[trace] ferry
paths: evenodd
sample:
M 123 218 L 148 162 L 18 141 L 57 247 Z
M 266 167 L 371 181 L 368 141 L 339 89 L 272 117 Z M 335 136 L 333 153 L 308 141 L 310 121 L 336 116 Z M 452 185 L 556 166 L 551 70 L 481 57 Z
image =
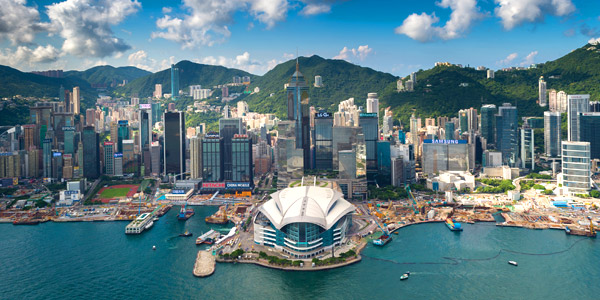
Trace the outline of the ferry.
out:
M 139 234 L 143 232 L 145 230 L 150 228 L 153 224 L 153 217 L 151 213 L 144 213 L 140 215 L 129 224 L 126 226 L 125 230 L 125 234 Z
M 205 244 L 210 244 L 214 243 L 214 239 L 210 238 L 213 234 L 217 233 L 212 229 L 211 230 L 198 237 L 196 240 L 196 245 Z M 213 243 L 209 243 L 209 239 L 211 242 Z
M 457 222 L 456 222 L 450 218 L 447 218 L 445 223 L 447 226 L 451 231 L 461 231 L 463 230 L 461 224 Z
M 402 275 L 401 274 L 400 280 L 405 280 L 409 278 L 410 274 L 411 273 L 407 271 L 407 272 Z
M 385 245 L 392 240 L 392 237 L 393 236 L 384 234 L 380 236 L 379 239 L 373 240 L 373 244 L 377 246 L 383 246 Z
M 508 264 L 515 266 L 518 266 L 518 263 L 515 261 L 508 261 Z

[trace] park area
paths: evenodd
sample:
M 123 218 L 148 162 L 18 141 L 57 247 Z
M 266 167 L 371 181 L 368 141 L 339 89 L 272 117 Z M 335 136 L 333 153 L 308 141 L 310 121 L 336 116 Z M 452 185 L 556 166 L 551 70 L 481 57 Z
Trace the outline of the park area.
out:
M 116 185 L 112 186 L 104 187 L 100 189 L 95 200 L 100 202 L 107 203 L 112 200 L 116 200 L 124 198 L 130 198 L 137 193 L 138 185 Z

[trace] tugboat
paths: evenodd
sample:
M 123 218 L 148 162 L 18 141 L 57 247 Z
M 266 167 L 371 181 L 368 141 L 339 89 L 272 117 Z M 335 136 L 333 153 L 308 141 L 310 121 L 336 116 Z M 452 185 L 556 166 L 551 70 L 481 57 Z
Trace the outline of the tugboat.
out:
M 179 236 L 183 237 L 187 237 L 192 236 L 192 233 L 187 230 L 183 233 L 179 234 Z
M 518 263 L 515 261 L 508 261 L 508 264 L 515 266 L 518 266 Z
M 182 220 L 185 221 L 195 214 L 194 210 L 191 208 L 187 209 L 187 200 L 185 204 L 186 205 L 182 205 L 181 209 L 178 215 L 178 220 Z
M 453 231 L 461 231 L 463 230 L 461 224 L 450 218 L 447 218 L 445 223 L 450 230 Z
M 405 280 L 409 278 L 410 274 L 411 273 L 407 271 L 407 272 L 402 275 L 401 274 L 400 280 Z

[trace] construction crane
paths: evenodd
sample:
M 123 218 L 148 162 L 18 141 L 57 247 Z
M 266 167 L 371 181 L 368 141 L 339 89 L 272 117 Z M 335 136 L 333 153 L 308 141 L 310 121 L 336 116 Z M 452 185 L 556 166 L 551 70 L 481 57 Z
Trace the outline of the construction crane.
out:
M 590 216 L 586 217 L 589 219 L 590 223 L 590 236 L 594 236 L 595 238 L 596 234 L 596 231 L 593 224 L 592 218 Z
M 405 186 L 405 190 L 406 190 L 410 200 L 412 200 L 412 203 L 409 201 L 413 209 L 415 215 L 417 215 L 419 214 L 418 205 L 411 191 L 410 186 L 408 183 Z

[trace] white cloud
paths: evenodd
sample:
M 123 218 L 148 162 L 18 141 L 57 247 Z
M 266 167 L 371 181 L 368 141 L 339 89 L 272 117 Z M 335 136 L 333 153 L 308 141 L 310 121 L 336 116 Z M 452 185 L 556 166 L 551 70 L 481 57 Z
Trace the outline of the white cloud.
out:
M 275 23 L 285 19 L 289 6 L 287 0 L 183 0 L 183 5 L 188 13 L 181 16 L 172 16 L 167 13 L 161 18 L 157 20 L 156 25 L 159 31 L 152 32 L 152 38 L 162 38 L 179 43 L 185 48 L 189 48 L 206 45 L 211 46 L 216 42 L 220 42 L 226 39 L 231 35 L 227 25 L 233 23 L 233 16 L 236 11 L 245 11 L 252 15 L 255 19 L 264 24 L 269 29 L 273 27 Z
M 82 68 L 81 69 L 83 70 L 91 68 L 98 66 L 103 66 L 108 65 L 108 62 L 100 59 L 100 60 L 85 59 L 82 64 Z
M 27 2 L 26 0 L 0 0 L 0 39 L 9 39 L 13 45 L 24 43 L 31 43 L 34 39 L 36 33 L 43 30 L 43 26 L 40 22 L 40 17 L 38 11 L 35 7 L 30 7 L 26 6 Z
M 557 16 L 565 16 L 570 14 L 575 11 L 575 7 L 571 0 L 495 0 L 495 3 L 499 5 L 499 6 L 495 8 L 495 14 L 499 17 L 504 28 L 508 30 L 527 22 L 531 23 L 543 21 L 544 15 L 549 14 Z
M 452 11 L 450 18 L 443 27 L 433 25 L 440 20 L 434 13 L 430 14 L 424 13 L 418 14 L 414 13 L 410 15 L 403 21 L 402 25 L 395 29 L 395 34 L 403 34 L 415 40 L 422 42 L 429 42 L 436 38 L 440 38 L 446 40 L 458 38 L 462 36 L 464 32 L 468 31 L 473 23 L 484 16 L 477 5 L 476 0 L 443 0 L 435 4 L 443 8 L 450 8 Z
M 50 63 L 56 61 L 59 57 L 59 50 L 51 45 L 44 46 L 39 46 L 36 48 L 31 48 L 24 46 L 18 46 L 16 50 L 13 50 L 8 48 L 3 51 L 0 50 L 0 64 L 7 65 L 20 68 L 24 65 L 31 67 L 38 63 Z
M 596 45 L 600 43 L 600 37 L 596 38 L 591 38 L 588 42 L 589 44 Z
M 320 3 L 317 3 L 313 4 L 307 4 L 300 12 L 300 14 L 307 16 L 315 15 L 325 13 L 329 13 L 331 10 L 331 6 L 327 4 Z
M 516 53 L 511 53 L 504 59 L 497 62 L 498 65 L 508 65 L 512 63 L 518 56 L 518 54 Z
M 170 7 L 163 7 L 162 9 L 162 13 L 165 14 L 171 13 L 172 12 L 172 8 Z
M 149 71 L 155 71 L 156 65 L 156 60 L 149 58 L 147 54 L 144 50 L 140 50 L 138 51 L 133 53 L 128 56 L 128 61 L 129 65 L 142 69 Z
M 55 33 L 64 38 L 62 49 L 65 53 L 82 56 L 105 57 L 119 52 L 123 52 L 131 48 L 125 41 L 116 37 L 112 31 L 111 26 L 119 24 L 128 16 L 137 12 L 141 5 L 137 0 L 68 0 L 47 6 L 47 14 L 50 20 L 48 27 L 49 33 Z
M 350 49 L 346 46 L 341 50 L 339 54 L 333 57 L 333 59 L 338 59 L 345 60 L 349 61 L 352 58 L 357 58 L 361 60 L 362 61 L 372 52 L 372 48 L 371 48 L 367 45 L 362 45 L 357 48 L 358 49 L 354 48 Z
M 196 62 L 213 65 L 219 65 L 224 66 L 230 68 L 234 68 L 244 70 L 251 73 L 257 73 L 266 72 L 265 69 L 269 65 L 264 64 L 259 61 L 251 59 L 249 52 L 246 51 L 242 54 L 238 55 L 234 58 L 229 58 L 222 56 L 215 57 L 213 56 L 207 56 L 200 60 L 196 60 Z
M 538 51 L 533 51 L 528 54 L 521 63 L 520 65 L 523 66 L 528 66 L 534 63 L 534 60 L 537 55 L 538 55 Z

